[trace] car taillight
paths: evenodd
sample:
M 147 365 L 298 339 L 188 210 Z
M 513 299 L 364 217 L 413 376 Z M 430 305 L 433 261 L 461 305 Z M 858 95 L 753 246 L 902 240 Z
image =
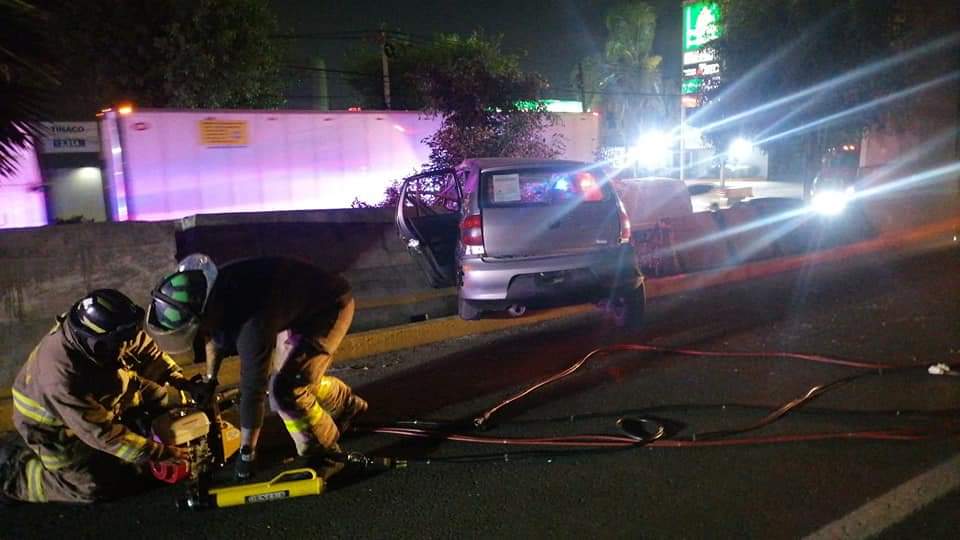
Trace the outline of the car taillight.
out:
M 582 193 L 583 200 L 589 202 L 603 201 L 603 194 L 602 189 L 593 174 L 586 172 L 581 172 L 575 176 L 578 190 Z
M 466 217 L 461 223 L 461 239 L 463 244 L 469 246 L 483 246 L 482 222 L 481 215 L 475 214 Z
M 631 225 L 629 217 L 621 200 L 618 200 L 618 206 L 620 229 L 618 240 L 618 244 L 625 244 L 630 242 L 631 234 Z

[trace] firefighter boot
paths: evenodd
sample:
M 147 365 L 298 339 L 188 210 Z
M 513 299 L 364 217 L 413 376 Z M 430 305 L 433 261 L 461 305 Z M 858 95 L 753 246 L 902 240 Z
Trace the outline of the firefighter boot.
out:
M 19 474 L 21 461 L 23 461 L 24 453 L 28 451 L 17 434 L 0 438 L 0 506 L 12 506 L 20 503 L 19 500 L 12 498 L 8 495 L 8 484 L 12 484 L 16 481 L 15 477 Z
M 355 395 L 351 395 L 348 399 L 339 415 L 334 419 L 341 436 L 349 429 L 353 420 L 359 415 L 364 413 L 368 408 L 368 403 L 361 398 Z
M 345 456 L 338 444 L 334 444 L 331 448 L 319 448 L 305 456 L 306 462 L 308 467 L 315 469 L 317 475 L 328 481 L 330 477 L 339 472 L 345 467 Z
M 255 451 L 249 446 L 242 446 L 237 455 L 235 466 L 235 478 L 239 481 L 245 481 L 250 479 L 255 473 L 256 455 Z

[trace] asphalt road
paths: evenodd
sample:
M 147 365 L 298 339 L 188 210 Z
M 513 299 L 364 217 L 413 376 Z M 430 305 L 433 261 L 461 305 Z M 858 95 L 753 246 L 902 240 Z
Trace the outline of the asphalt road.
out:
M 350 435 L 342 441 L 345 447 L 377 454 L 434 459 L 373 477 L 336 479 L 323 496 L 196 513 L 178 512 L 173 505 L 177 487 L 158 489 L 127 500 L 89 507 L 44 505 L 0 509 L 0 538 L 418 538 L 795 538 L 810 534 L 959 453 L 956 437 L 914 442 L 841 440 L 711 448 L 651 448 L 530 454 L 524 448 L 400 440 L 383 435 Z M 599 345 L 619 341 L 723 351 L 788 351 L 814 353 L 908 366 L 960 360 L 960 253 L 955 250 L 841 271 L 813 269 L 746 285 L 728 287 L 656 301 L 648 309 L 648 324 L 632 337 L 612 334 L 594 319 L 483 345 L 437 359 L 341 372 L 372 404 L 367 423 L 401 419 L 466 420 L 540 377 L 559 371 Z M 621 353 L 590 362 L 574 375 L 503 411 L 486 435 L 535 436 L 587 433 L 618 433 L 614 421 L 624 415 L 654 415 L 682 428 L 678 435 L 746 425 L 813 386 L 852 374 L 854 370 L 779 359 L 707 358 Z M 858 380 L 820 398 L 809 407 L 751 435 L 899 428 L 949 431 L 960 407 L 960 378 L 890 373 Z M 947 496 L 886 530 L 886 537 L 955 538 L 960 522 L 955 506 L 960 491 L 953 487 Z M 266 458 L 293 451 L 274 421 L 267 436 Z M 442 461 L 464 457 L 465 464 Z

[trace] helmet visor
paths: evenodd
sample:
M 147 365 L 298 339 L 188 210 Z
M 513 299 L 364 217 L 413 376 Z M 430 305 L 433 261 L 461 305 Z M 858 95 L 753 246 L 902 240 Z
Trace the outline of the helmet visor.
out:
M 199 318 L 187 310 L 182 309 L 182 305 L 172 304 L 160 298 L 155 298 L 153 302 L 149 305 L 146 318 L 145 331 L 157 344 L 164 353 L 179 358 L 193 358 L 193 344 L 198 332 L 200 324 Z M 177 324 L 170 324 L 175 319 Z
M 177 272 L 185 272 L 193 270 L 202 272 L 205 280 L 206 290 L 205 296 L 200 308 L 201 313 L 205 308 L 206 302 L 209 298 L 218 275 L 218 269 L 216 265 L 208 255 L 197 253 L 186 257 L 178 263 Z

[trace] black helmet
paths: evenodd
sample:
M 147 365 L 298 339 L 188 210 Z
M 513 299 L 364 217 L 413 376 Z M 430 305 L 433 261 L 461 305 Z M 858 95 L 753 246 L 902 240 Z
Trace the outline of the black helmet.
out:
M 135 338 L 142 327 L 144 316 L 144 310 L 119 291 L 112 289 L 98 289 L 89 293 L 73 305 L 64 318 L 64 322 L 76 344 L 87 357 L 95 363 L 102 366 L 109 366 L 119 361 L 120 349 L 124 343 Z
M 199 328 L 200 320 L 217 275 L 216 266 L 208 256 L 196 253 L 179 262 L 177 271 L 165 277 L 152 292 L 152 300 L 148 309 L 146 321 L 146 331 L 164 352 L 173 355 L 180 355 L 192 352 L 193 342 Z

